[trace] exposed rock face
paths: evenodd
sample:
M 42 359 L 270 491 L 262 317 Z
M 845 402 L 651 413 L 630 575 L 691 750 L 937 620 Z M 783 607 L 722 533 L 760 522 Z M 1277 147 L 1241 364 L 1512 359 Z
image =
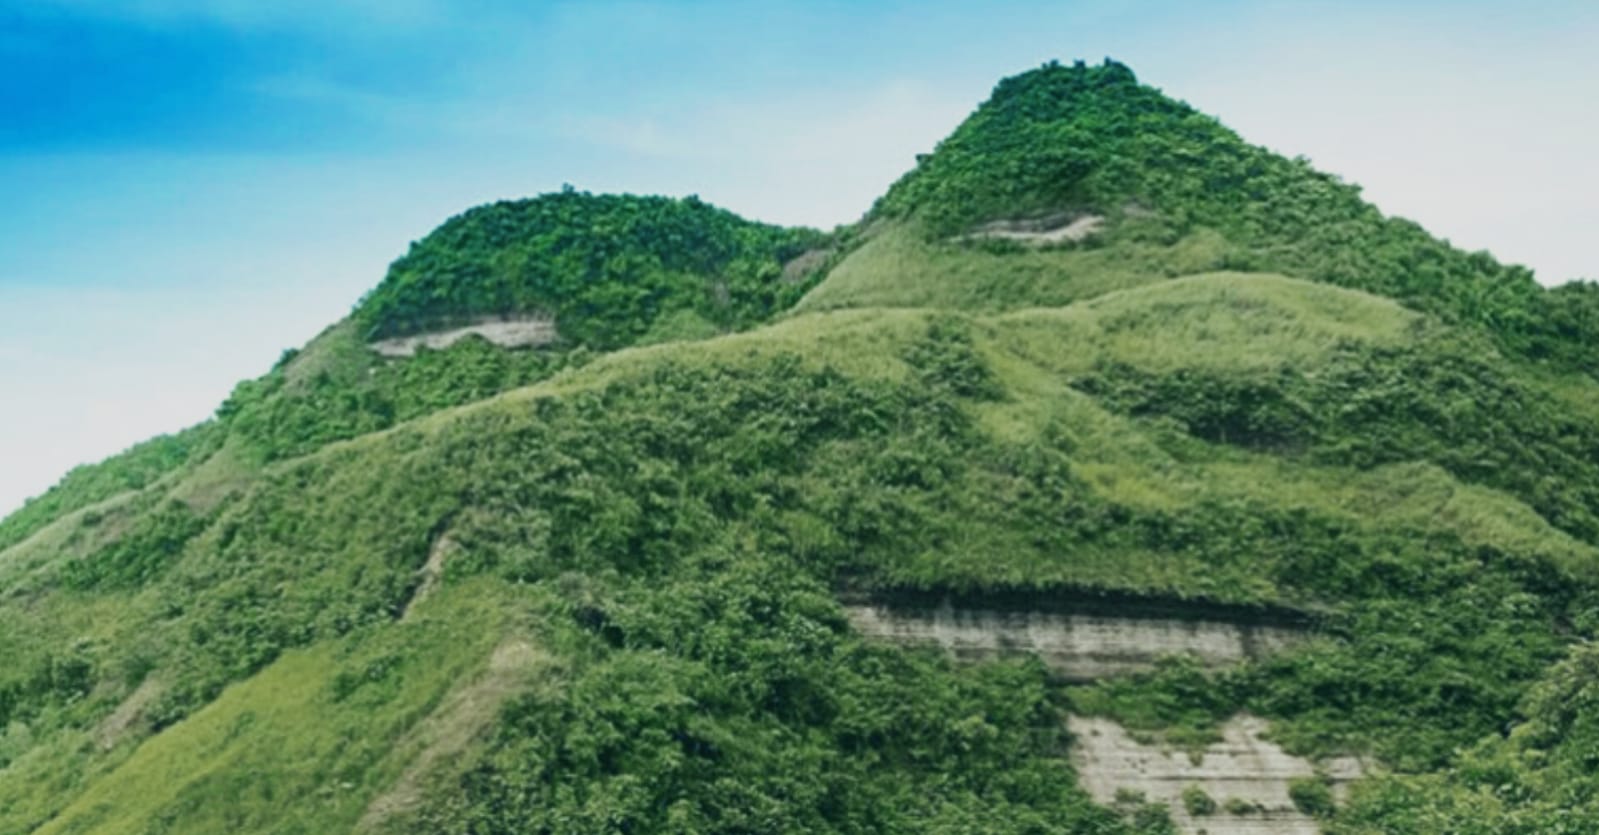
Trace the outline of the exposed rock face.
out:
M 1314 766 L 1308 761 L 1288 754 L 1262 737 L 1268 725 L 1259 718 L 1241 714 L 1221 726 L 1222 741 L 1210 746 L 1199 756 L 1140 743 L 1116 722 L 1103 718 L 1069 717 L 1069 727 L 1074 736 L 1073 759 L 1081 785 L 1100 803 L 1113 804 L 1119 793 L 1140 793 L 1148 802 L 1167 804 L 1175 822 L 1186 832 L 1214 835 L 1249 835 L 1256 832 L 1289 835 L 1315 835 L 1321 831 L 1316 821 L 1296 808 L 1288 793 L 1291 780 L 1320 777 L 1331 783 L 1334 795 L 1341 800 L 1348 782 L 1360 777 L 1364 770 L 1358 759 L 1337 757 Z M 1213 813 L 1191 817 L 1182 800 L 1183 791 L 1196 786 L 1219 806 Z M 1226 807 L 1235 799 L 1256 808 L 1247 814 L 1230 813 Z
M 486 319 L 458 328 L 372 342 L 369 346 L 380 355 L 391 357 L 406 357 L 414 355 L 419 348 L 443 349 L 470 335 L 476 335 L 502 347 L 523 347 L 540 346 L 554 342 L 559 337 L 554 320 L 548 317 L 529 317 L 510 319 Z
M 1098 232 L 1105 222 L 1103 216 L 1093 215 L 1056 214 L 1040 218 L 996 220 L 982 225 L 964 237 L 971 239 L 1003 239 L 1017 241 L 1028 245 L 1039 246 L 1056 243 L 1081 241 Z
M 1062 681 L 1083 682 L 1150 669 L 1163 656 L 1186 655 L 1209 667 L 1222 667 L 1277 652 L 1311 636 L 1315 625 L 1307 614 L 1171 601 L 1095 599 L 1075 600 L 1023 595 L 957 598 L 913 595 L 871 600 L 846 600 L 845 614 L 862 635 L 903 645 L 942 647 L 960 658 L 976 660 L 1010 654 L 1033 653 Z M 1141 743 L 1115 722 L 1100 718 L 1070 717 L 1074 763 L 1083 786 L 1100 804 L 1115 805 L 1119 792 L 1141 795 L 1147 802 L 1165 804 L 1183 831 L 1213 835 L 1264 833 L 1314 835 L 1321 830 L 1315 819 L 1295 808 L 1288 789 L 1293 779 L 1327 779 L 1340 799 L 1345 785 L 1363 774 L 1361 762 L 1338 758 L 1315 766 L 1262 738 L 1268 726 L 1259 718 L 1240 715 L 1221 727 L 1222 740 L 1196 756 Z M 1219 807 L 1209 815 L 1190 816 L 1182 800 L 1185 789 L 1200 789 Z
M 944 647 L 960 658 L 979 659 L 1006 654 L 1035 653 L 1054 674 L 1067 681 L 1082 682 L 1149 669 L 1163 656 L 1190 654 L 1206 666 L 1221 667 L 1273 653 L 1304 639 L 1310 631 L 1307 625 L 1227 617 L 1225 613 L 1183 612 L 1175 609 L 1139 611 L 1135 604 L 1125 607 L 1125 615 L 1109 611 L 1062 611 L 1032 610 L 945 600 L 935 605 L 903 605 L 879 602 L 850 602 L 845 607 L 848 618 L 860 634 L 901 644 Z

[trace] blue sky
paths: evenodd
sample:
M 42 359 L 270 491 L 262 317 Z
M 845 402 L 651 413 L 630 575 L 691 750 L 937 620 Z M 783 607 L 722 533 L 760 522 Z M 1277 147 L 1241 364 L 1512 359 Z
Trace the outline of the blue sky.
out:
M 446 217 L 479 202 L 560 188 L 698 195 L 754 218 L 827 227 L 851 220 L 985 96 L 997 79 L 1053 59 L 1117 57 L 1147 81 L 1222 118 L 1249 138 L 1361 183 L 1375 203 L 1468 247 L 1532 266 L 1546 283 L 1599 274 L 1599 252 L 1587 227 L 1599 214 L 1599 108 L 1591 104 L 1599 73 L 1599 5 L 1582 2 L 938 2 L 521 2 L 418 0 L 3 0 L 0 20 L 0 513 L 41 491 L 71 467 L 205 418 L 239 379 L 263 373 L 279 354 L 343 315 L 404 247 Z

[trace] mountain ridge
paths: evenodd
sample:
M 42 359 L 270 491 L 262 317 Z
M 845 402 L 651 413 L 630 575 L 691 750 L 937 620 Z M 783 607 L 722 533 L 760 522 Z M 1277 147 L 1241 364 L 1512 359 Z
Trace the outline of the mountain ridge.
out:
M 1598 683 L 1590 644 L 1599 623 L 1599 387 L 1591 374 L 1591 308 L 1555 304 L 1593 290 L 1542 291 L 1524 272 L 1456 251 L 1365 206 L 1339 222 L 1375 232 L 1375 254 L 1329 232 L 1284 255 L 1273 248 L 1356 195 L 1301 163 L 1270 157 L 1114 64 L 1050 66 L 1013 78 L 853 226 L 826 233 L 759 225 L 696 201 L 562 192 L 466 212 L 411 248 L 353 314 L 236 391 L 211 422 L 81 470 L 0 527 L 0 832 L 1010 831 L 1174 832 L 1163 807 L 1131 798 L 1099 806 L 1072 775 L 1066 716 L 1096 716 L 1173 747 L 1202 752 L 1243 712 L 1270 722 L 1273 742 L 1311 759 L 1356 754 L 1378 765 L 1344 797 L 1282 812 L 1338 832 L 1542 831 L 1599 824 L 1582 752 L 1599 720 L 1575 700 Z M 902 596 L 962 601 L 1098 599 L 1209 611 L 1313 611 L 1327 627 L 1292 648 L 1220 669 L 1175 656 L 1142 671 L 1068 686 L 1024 654 L 972 663 L 859 635 L 839 601 Z M 373 338 L 477 315 L 551 314 L 563 339 L 545 348 L 507 350 L 475 336 L 407 357 L 382 357 Z M 982 240 L 967 233 L 997 219 L 1068 223 L 1091 214 L 1104 220 L 1076 241 Z M 1198 142 L 1175 171 L 1150 163 L 1183 143 L 1158 129 L 1175 119 Z M 1249 218 L 1300 201 L 1310 208 L 1254 229 Z M 1233 194 L 1197 196 L 1193 183 L 1235 176 Z M 1329 190 L 1313 199 L 1275 193 L 1303 181 Z M 1513 286 L 1462 306 L 1497 276 Z M 1049 164 L 1012 180 L 1041 150 Z

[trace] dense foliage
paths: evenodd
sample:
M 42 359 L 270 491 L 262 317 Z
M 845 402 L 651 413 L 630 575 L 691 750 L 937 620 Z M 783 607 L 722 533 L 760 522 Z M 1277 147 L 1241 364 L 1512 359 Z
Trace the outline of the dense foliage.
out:
M 383 337 L 436 329 L 492 316 L 540 315 L 553 317 L 564 340 L 596 348 L 613 348 L 637 342 L 661 318 L 686 310 L 722 330 L 749 327 L 787 306 L 806 289 L 799 275 L 783 281 L 783 264 L 822 244 L 823 236 L 810 230 L 788 229 L 751 222 L 692 198 L 680 199 L 590 194 L 569 189 L 535 198 L 484 205 L 447 221 L 394 263 L 385 279 L 360 303 L 355 316 L 370 337 Z
M 1112 813 L 1094 808 L 1061 774 L 1065 737 L 1052 690 L 1036 668 L 1015 663 L 982 670 L 951 668 L 939 660 L 865 645 L 849 634 L 827 589 L 796 564 L 730 555 L 694 560 L 666 582 L 594 589 L 576 610 L 591 633 L 577 662 L 558 675 L 561 681 L 509 706 L 488 752 L 424 818 L 426 831 L 472 833 L 539 831 L 728 833 L 771 831 L 903 832 L 1128 832 Z
M 600 195 L 568 191 L 479 207 L 446 222 L 391 267 L 388 277 L 357 307 L 353 324 L 330 329 L 303 352 L 289 352 L 269 374 L 240 384 L 217 413 L 228 434 L 257 457 L 270 460 L 304 454 L 330 442 L 384 429 L 406 420 L 542 380 L 591 359 L 591 349 L 701 338 L 762 323 L 793 302 L 813 283 L 825 258 L 797 271 L 783 266 L 826 242 L 820 233 L 753 223 L 694 199 Z M 470 336 L 442 350 L 422 349 L 413 357 L 387 362 L 366 347 L 365 339 L 436 330 L 493 316 L 553 315 L 560 331 L 560 343 L 540 350 L 506 351 Z
M 1454 768 L 1441 774 L 1387 778 L 1362 788 L 1332 831 L 1342 835 L 1360 833 L 1407 835 L 1450 831 L 1467 835 L 1573 835 L 1595 831 L 1599 822 L 1599 653 L 1591 642 L 1578 645 L 1528 693 L 1522 707 L 1523 721 L 1508 733 L 1489 736 L 1462 754 Z

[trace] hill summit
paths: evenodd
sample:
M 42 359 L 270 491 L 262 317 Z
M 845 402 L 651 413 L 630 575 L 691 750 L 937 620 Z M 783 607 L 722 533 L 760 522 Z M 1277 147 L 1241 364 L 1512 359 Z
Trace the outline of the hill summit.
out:
M 0 833 L 1015 832 L 1599 832 L 1599 699 L 1599 381 L 1594 377 L 1599 292 L 1589 283 L 1542 290 L 1527 272 L 1453 247 L 1364 203 L 1353 186 L 1262 149 L 1109 63 L 1051 65 L 1011 78 L 853 225 L 825 232 L 754 223 L 698 200 L 564 192 L 470 209 L 412 246 L 347 317 L 233 392 L 214 419 L 73 472 L 0 525 Z
M 1457 251 L 1410 221 L 1388 218 L 1362 199 L 1359 188 L 1316 170 L 1303 158 L 1286 158 L 1246 142 L 1219 121 L 1138 82 L 1130 68 L 1108 59 L 1102 66 L 1052 64 L 1000 81 L 989 100 L 892 187 L 867 216 L 868 229 L 885 239 L 861 255 L 860 272 L 846 267 L 839 281 L 807 302 L 812 306 L 950 303 L 1012 306 L 1069 301 L 1086 280 L 1103 290 L 1103 274 L 1116 271 L 1115 285 L 1154 280 L 1211 269 L 1275 272 L 1389 296 L 1450 321 L 1489 329 L 1504 349 L 1523 357 L 1593 367 L 1599 342 L 1599 319 L 1590 285 L 1575 284 L 1555 294 L 1545 293 L 1525 268 L 1501 265 L 1486 254 Z M 1111 250 L 1105 255 L 1036 259 L 997 283 L 968 256 L 961 274 L 945 263 L 925 280 L 951 286 L 929 287 L 877 277 L 870 261 L 884 249 L 897 261 L 921 258 L 915 251 L 949 241 L 993 248 L 1018 241 Z M 1065 233 L 1075 223 L 1080 234 L 1049 236 L 1050 228 Z M 1025 287 L 1011 293 L 1010 281 L 1025 281 Z

